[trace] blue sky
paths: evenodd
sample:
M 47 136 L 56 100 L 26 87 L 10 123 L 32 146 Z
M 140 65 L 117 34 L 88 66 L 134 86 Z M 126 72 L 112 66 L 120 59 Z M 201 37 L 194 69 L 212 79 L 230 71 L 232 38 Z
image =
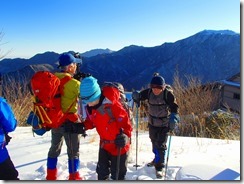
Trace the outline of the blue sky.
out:
M 0 42 L 0 54 L 10 51 L 6 57 L 11 58 L 19 57 L 24 58 L 30 58 L 36 54 L 48 51 L 53 51 L 59 53 L 65 52 L 71 50 L 77 51 L 82 53 L 93 49 L 100 48 L 104 49 L 108 48 L 115 51 L 119 50 L 126 46 L 135 45 L 149 47 L 160 45 L 166 42 L 174 42 L 178 40 L 183 39 L 205 29 L 216 30 L 223 30 L 227 29 L 240 33 L 240 1 L 236 0 L 2 0 L 0 3 L 1 8 L 0 13 L 0 29 L 1 33 Z

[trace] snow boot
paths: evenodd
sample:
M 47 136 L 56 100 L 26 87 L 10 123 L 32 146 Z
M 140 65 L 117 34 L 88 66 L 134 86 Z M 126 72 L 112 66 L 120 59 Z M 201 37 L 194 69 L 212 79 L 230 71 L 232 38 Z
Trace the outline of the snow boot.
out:
M 76 173 L 70 173 L 69 176 L 69 180 L 82 180 L 84 179 L 80 176 L 79 172 L 74 172 Z
M 46 180 L 57 180 L 57 169 L 47 169 L 47 173 Z
M 68 160 L 69 172 L 69 180 L 83 180 L 83 179 L 80 175 L 79 173 L 80 163 L 79 159 L 70 159 Z

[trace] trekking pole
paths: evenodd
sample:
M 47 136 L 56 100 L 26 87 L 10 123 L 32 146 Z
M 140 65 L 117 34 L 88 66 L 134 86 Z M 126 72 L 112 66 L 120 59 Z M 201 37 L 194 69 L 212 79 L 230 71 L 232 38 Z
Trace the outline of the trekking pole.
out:
M 116 172 L 116 179 L 117 181 L 119 177 L 120 167 L 120 161 L 121 151 L 121 147 L 119 147 L 118 150 L 117 163 L 116 167 L 117 165 Z
M 118 147 L 117 163 L 116 166 L 116 179 L 117 181 L 119 177 L 120 165 L 120 161 L 121 151 L 121 147 Z M 121 135 L 123 130 L 121 129 L 120 129 L 120 133 Z
M 71 163 L 71 168 L 72 172 L 70 174 L 73 174 L 75 170 L 74 161 L 74 159 L 73 154 L 74 156 L 73 151 L 72 136 L 70 132 L 68 132 L 69 141 L 70 145 L 70 149 L 72 157 L 70 160 L 71 161 L 70 165 Z M 72 181 L 74 179 L 73 176 L 74 175 L 70 176 L 72 177 Z
M 138 113 L 139 105 L 136 104 L 136 120 L 137 118 L 136 125 L 136 165 L 135 163 L 134 168 L 135 166 L 137 171 L 137 167 L 141 166 L 137 164 L 137 160 L 138 150 Z
M 164 180 L 166 180 L 166 177 L 168 165 L 169 155 L 170 151 L 171 139 L 172 135 L 171 137 L 171 133 L 170 133 L 168 146 L 167 157 L 165 169 L 165 175 Z

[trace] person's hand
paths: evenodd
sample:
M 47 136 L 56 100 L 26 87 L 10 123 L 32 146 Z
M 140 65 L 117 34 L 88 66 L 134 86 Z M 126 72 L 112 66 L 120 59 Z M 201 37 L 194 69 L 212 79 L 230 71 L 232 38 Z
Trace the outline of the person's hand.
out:
M 140 105 L 140 93 L 137 91 L 133 91 L 132 93 L 132 97 L 133 101 L 137 104 L 138 108 Z
M 82 134 L 83 137 L 85 138 L 87 136 L 85 128 L 84 123 L 78 123 L 70 122 L 66 122 L 64 125 L 65 132 L 67 133 L 71 133 Z
M 74 74 L 73 78 L 79 81 L 80 81 L 81 77 L 82 79 L 81 72 L 77 72 L 79 73 Z
M 123 133 L 119 133 L 121 134 L 118 134 L 115 140 L 115 145 L 120 148 L 126 147 L 125 146 L 127 143 L 129 139 L 127 135 Z
M 82 134 L 83 137 L 85 138 L 87 136 L 85 128 L 84 123 L 74 123 L 75 128 L 75 132 L 73 133 Z
M 77 72 L 79 73 L 74 74 L 73 78 L 79 81 L 85 78 L 86 77 L 88 77 L 92 75 L 89 73 Z
M 10 137 L 6 132 L 5 134 L 5 145 L 9 145 L 8 144 L 12 138 L 13 137 Z
M 178 123 L 179 123 L 180 119 L 179 114 L 175 113 L 171 113 L 169 120 L 169 131 L 172 132 L 173 132 L 174 128 L 175 128 L 175 124 Z
M 73 133 L 73 125 L 74 123 L 69 121 L 67 122 L 65 122 L 64 125 L 64 129 L 66 133 Z

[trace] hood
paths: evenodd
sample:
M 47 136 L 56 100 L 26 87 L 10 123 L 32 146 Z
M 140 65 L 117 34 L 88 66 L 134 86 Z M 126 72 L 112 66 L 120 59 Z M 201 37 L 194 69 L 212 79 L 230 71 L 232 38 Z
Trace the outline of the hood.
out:
M 113 104 L 119 101 L 120 95 L 120 93 L 118 89 L 114 87 L 108 86 L 106 86 L 102 88 L 102 92 L 105 97 L 110 100 Z

